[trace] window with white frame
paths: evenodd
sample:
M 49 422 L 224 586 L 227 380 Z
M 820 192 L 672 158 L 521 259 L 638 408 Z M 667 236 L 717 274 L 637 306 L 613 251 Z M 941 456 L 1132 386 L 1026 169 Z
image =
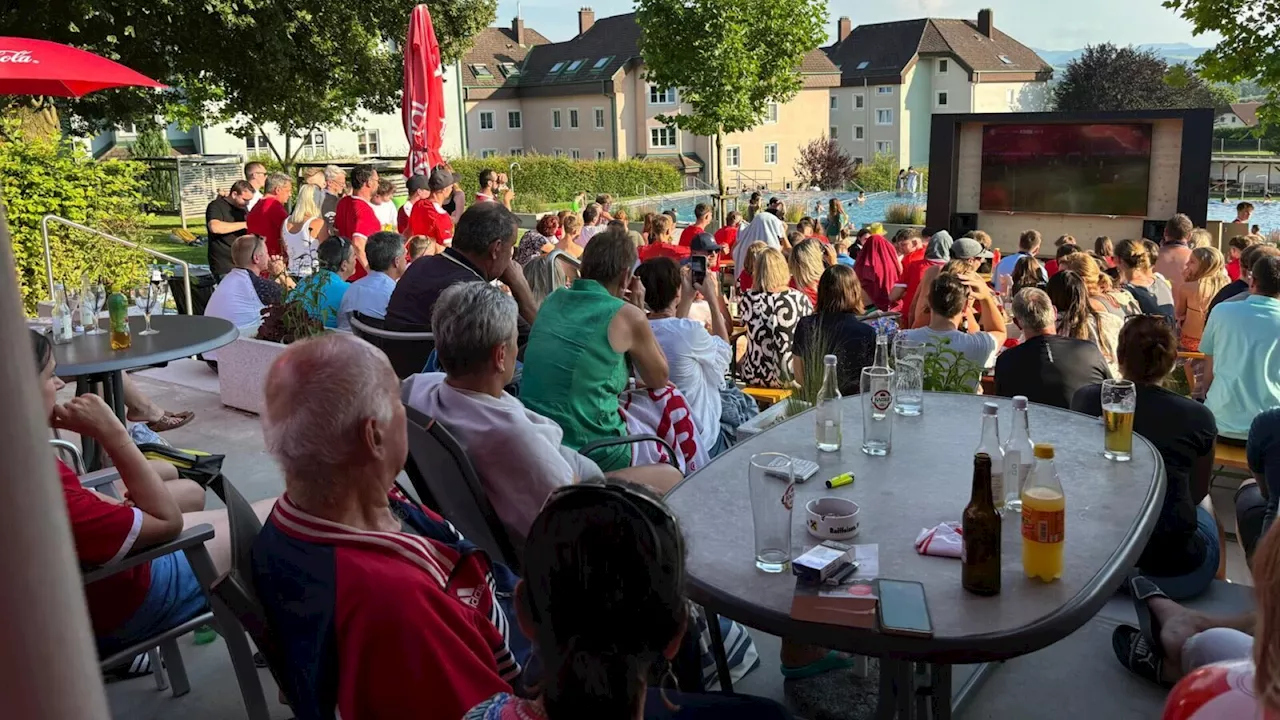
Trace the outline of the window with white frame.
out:
M 495 116 L 493 111 L 481 111 L 479 114 L 479 129 L 482 131 L 491 131 L 495 129 Z
M 764 146 L 764 164 L 769 165 L 777 164 L 778 160 L 778 145 L 775 143 L 769 143 Z
M 580 149 L 575 148 L 570 150 L 570 155 L 571 159 L 577 160 L 581 159 L 581 154 Z
M 877 154 L 892 154 L 893 150 L 893 145 L 891 141 L 876 141 L 876 150 Z
M 493 75 L 489 68 L 484 64 L 470 64 L 470 69 L 477 79 L 491 79 Z
M 601 149 L 595 149 L 595 160 L 605 160 L 607 156 L 606 150 Z
M 838 96 L 832 94 L 829 99 L 829 110 L 838 110 L 839 107 Z
M 513 147 L 508 149 L 511 156 L 524 156 L 524 151 L 522 147 Z
M 605 109 L 601 107 L 593 108 L 594 122 L 594 128 L 600 130 L 605 128 Z
M 497 149 L 481 149 L 481 158 L 484 159 L 495 157 L 497 156 Z
M 832 139 L 838 139 L 838 128 L 835 126 L 829 126 L 829 137 Z
M 876 125 L 893 125 L 893 109 L 876 109 Z
M 650 148 L 674 148 L 676 145 L 676 129 L 671 127 L 655 127 L 650 129 L 651 137 Z
M 270 149 L 267 137 L 263 134 L 245 138 L 246 154 L 251 155 L 260 154 L 270 152 Z
M 893 93 L 893 86 L 889 85 L 883 86 L 878 86 L 876 90 L 878 95 L 889 95 Z
M 654 105 L 659 105 L 672 104 L 676 103 L 676 92 L 675 88 L 668 88 L 664 89 L 651 85 L 649 86 L 649 104 Z
M 865 138 L 865 127 L 862 125 L 853 125 L 853 141 L 863 141 Z
M 136 123 L 130 123 L 125 123 L 117 126 L 117 135 L 137 135 L 137 128 Z
M 1007 102 L 1010 107 L 1013 107 L 1015 103 L 1015 90 L 1011 89 L 1006 90 Z
M 778 103 L 774 102 L 767 103 L 764 122 L 766 124 L 776 124 L 779 120 L 779 108 Z
M 938 59 L 937 70 L 939 74 L 946 74 L 949 69 L 949 61 L 946 59 Z
M 317 130 L 311 133 L 309 137 L 304 140 L 301 147 L 301 156 L 308 158 L 321 157 L 327 155 L 327 137 L 324 131 Z
M 579 111 L 575 108 L 569 108 L 569 129 L 579 129 Z
M 561 109 L 552 109 L 552 129 L 557 130 L 561 129 L 562 121 Z
M 553 157 L 560 158 L 564 156 L 564 150 L 561 148 L 553 148 Z
M 380 132 L 377 130 L 366 129 L 359 132 L 357 136 L 357 150 L 359 155 L 364 156 L 371 156 L 378 155 L 380 151 Z
M 513 130 L 522 128 L 522 111 L 518 110 L 514 110 L 512 111 L 508 111 L 508 128 Z
M 937 107 L 942 108 L 946 108 L 948 105 L 948 92 L 944 91 L 937 93 Z
M 741 150 L 740 146 L 727 146 L 725 149 L 725 166 L 731 168 L 737 168 L 741 166 Z
M 865 106 L 865 98 L 862 93 L 858 93 L 853 95 L 854 109 L 863 109 Z

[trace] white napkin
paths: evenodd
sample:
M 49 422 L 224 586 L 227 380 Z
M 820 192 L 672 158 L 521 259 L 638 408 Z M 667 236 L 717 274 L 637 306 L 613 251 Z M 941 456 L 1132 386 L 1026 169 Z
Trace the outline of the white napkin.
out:
M 960 559 L 962 552 L 962 532 L 960 523 L 943 523 L 932 529 L 923 528 L 915 541 L 915 549 L 920 554 L 955 558 Z

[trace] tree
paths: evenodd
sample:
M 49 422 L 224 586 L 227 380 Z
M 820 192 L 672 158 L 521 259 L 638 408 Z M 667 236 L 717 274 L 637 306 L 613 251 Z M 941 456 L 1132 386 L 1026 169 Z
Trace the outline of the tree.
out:
M 723 169 L 723 138 L 725 134 L 744 131 L 761 124 L 769 102 L 786 103 L 803 87 L 799 68 L 804 55 L 818 46 L 825 38 L 826 9 L 824 0 L 772 0 L 762 3 L 745 0 L 636 0 L 637 21 L 642 31 L 640 46 L 648 82 L 661 87 L 676 87 L 689 110 L 658 117 L 666 124 L 716 140 L 716 162 L 721 211 L 726 190 Z
M 1201 55 L 1195 62 L 1202 76 L 1217 82 L 1235 83 L 1254 81 L 1265 94 L 1258 116 L 1263 126 L 1280 125 L 1280 24 L 1280 0 L 1165 0 L 1164 5 L 1191 23 L 1195 34 L 1216 33 L 1223 38 L 1215 47 Z
M 1079 58 L 1071 61 L 1054 90 L 1056 110 L 1064 112 L 1085 112 L 1214 107 L 1217 101 L 1206 82 L 1185 65 L 1171 66 L 1152 50 L 1139 50 L 1132 47 L 1120 47 L 1107 43 L 1087 46 Z
M 275 126 L 286 139 L 283 147 L 271 146 L 272 154 L 284 165 L 291 166 L 302 146 L 293 142 L 318 128 L 341 126 L 360 110 L 385 113 L 396 109 L 402 84 L 402 58 L 387 40 L 403 41 L 414 0 L 279 0 L 20 0 L 0 15 L 0 35 L 39 38 L 65 43 L 107 56 L 176 89 L 164 92 L 123 89 L 95 93 L 79 100 L 58 102 L 72 131 L 85 134 L 144 118 L 161 117 L 187 126 L 230 121 L 238 135 L 259 134 L 266 125 Z M 470 46 L 472 37 L 496 18 L 496 0 L 454 0 L 431 4 L 433 23 L 445 63 L 458 59 Z
M 822 136 L 811 141 L 800 149 L 800 154 L 794 168 L 802 186 L 809 187 L 815 186 L 825 190 L 841 189 L 855 176 L 854 164 L 850 156 L 842 150 L 836 140 Z

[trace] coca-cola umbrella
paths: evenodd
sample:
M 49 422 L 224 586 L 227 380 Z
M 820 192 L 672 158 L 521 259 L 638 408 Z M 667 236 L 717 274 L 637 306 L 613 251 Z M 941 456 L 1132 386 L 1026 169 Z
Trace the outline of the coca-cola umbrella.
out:
M 410 17 L 404 50 L 404 83 L 402 101 L 402 115 L 409 146 L 409 152 L 404 171 L 406 178 L 415 174 L 428 174 L 431 168 L 442 162 L 441 150 L 445 123 L 445 105 L 443 95 L 443 73 L 439 47 L 434 31 L 429 10 L 425 4 L 415 6 Z
M 162 88 L 166 86 L 121 64 L 87 51 L 50 41 L 13 37 L 0 37 L 0 95 L 17 95 L 79 97 L 98 90 L 127 86 Z

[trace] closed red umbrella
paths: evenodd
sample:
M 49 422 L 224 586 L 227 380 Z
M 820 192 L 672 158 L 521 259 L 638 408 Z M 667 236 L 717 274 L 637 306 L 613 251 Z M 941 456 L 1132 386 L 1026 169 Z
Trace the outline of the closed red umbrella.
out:
M 439 48 L 427 5 L 419 4 L 412 10 L 404 50 L 404 84 L 402 100 L 402 115 L 409 146 L 409 153 L 404 172 L 407 177 L 417 173 L 425 174 L 442 161 L 441 151 L 445 122 L 445 105 L 443 95 L 443 72 Z
M 166 86 L 118 63 L 87 51 L 50 41 L 13 37 L 0 37 L 0 95 L 36 95 L 70 97 L 80 97 L 88 93 L 104 89 L 126 86 L 162 88 Z

